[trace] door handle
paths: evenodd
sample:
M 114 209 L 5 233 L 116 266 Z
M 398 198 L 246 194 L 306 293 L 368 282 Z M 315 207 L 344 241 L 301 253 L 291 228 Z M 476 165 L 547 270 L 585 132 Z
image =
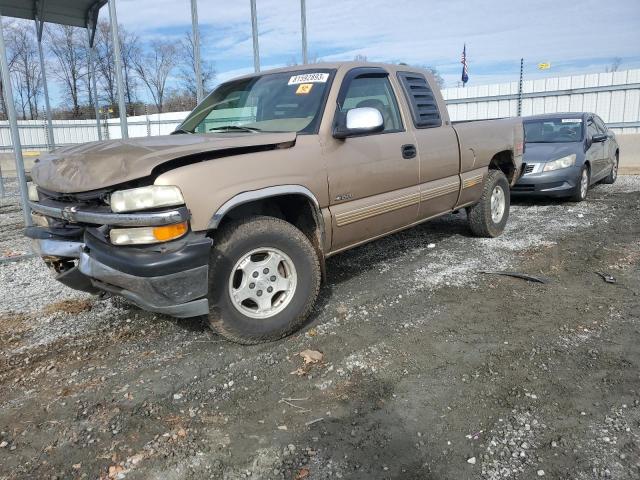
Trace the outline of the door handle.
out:
M 415 157 L 417 153 L 417 151 L 415 145 L 411 144 L 406 144 L 401 147 L 402 155 L 404 159 L 410 159 Z

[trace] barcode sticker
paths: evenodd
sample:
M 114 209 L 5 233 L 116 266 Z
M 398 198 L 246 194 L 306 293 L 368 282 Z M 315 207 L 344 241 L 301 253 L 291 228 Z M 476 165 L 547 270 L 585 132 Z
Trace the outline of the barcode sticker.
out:
M 288 81 L 288 85 L 296 85 L 306 83 L 326 83 L 329 77 L 329 73 L 307 73 L 309 74 L 304 74 L 292 76 Z

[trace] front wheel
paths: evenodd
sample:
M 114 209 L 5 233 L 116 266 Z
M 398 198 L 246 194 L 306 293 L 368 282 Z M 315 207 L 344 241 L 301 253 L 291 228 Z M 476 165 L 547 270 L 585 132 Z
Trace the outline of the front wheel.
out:
M 278 340 L 296 331 L 303 325 L 315 302 L 320 286 L 320 270 L 318 256 L 309 239 L 298 229 L 290 223 L 274 217 L 256 216 L 228 224 L 220 232 L 212 249 L 209 276 L 209 300 L 210 304 L 209 323 L 212 329 L 229 340 L 244 344 L 254 344 Z
M 510 193 L 509 184 L 504 173 L 498 170 L 490 170 L 487 176 L 483 189 L 481 197 L 478 203 L 468 208 L 468 220 L 470 228 L 474 235 L 481 237 L 486 237 L 491 238 L 499 236 L 504 230 L 509 215 L 510 203 Z
M 578 184 L 574 193 L 570 199 L 574 202 L 581 202 L 586 199 L 589 187 L 590 179 L 590 172 L 588 166 L 584 165 L 581 170 Z

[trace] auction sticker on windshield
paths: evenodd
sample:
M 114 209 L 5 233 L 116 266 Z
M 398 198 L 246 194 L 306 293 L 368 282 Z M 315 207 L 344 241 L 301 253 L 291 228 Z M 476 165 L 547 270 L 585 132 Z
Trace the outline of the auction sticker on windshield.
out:
M 580 118 L 571 118 L 569 119 L 561 119 L 561 122 L 564 123 L 582 123 L 582 119 Z
M 326 83 L 329 77 L 329 73 L 309 73 L 299 75 L 291 76 L 288 82 L 288 85 L 295 85 L 307 83 Z

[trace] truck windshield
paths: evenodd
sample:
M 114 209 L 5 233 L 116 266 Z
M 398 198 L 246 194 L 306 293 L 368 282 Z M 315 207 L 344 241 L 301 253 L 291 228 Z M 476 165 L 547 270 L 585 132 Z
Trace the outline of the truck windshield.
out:
M 552 119 L 529 120 L 524 122 L 525 143 L 556 143 L 579 142 L 583 139 L 583 131 L 582 118 L 556 118 Z
M 194 109 L 174 133 L 243 132 L 287 132 L 314 133 L 320 120 L 325 97 L 334 71 L 318 69 L 320 70 L 274 73 L 232 81 L 222 84 Z

